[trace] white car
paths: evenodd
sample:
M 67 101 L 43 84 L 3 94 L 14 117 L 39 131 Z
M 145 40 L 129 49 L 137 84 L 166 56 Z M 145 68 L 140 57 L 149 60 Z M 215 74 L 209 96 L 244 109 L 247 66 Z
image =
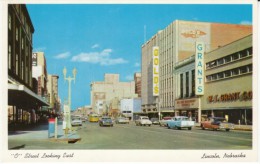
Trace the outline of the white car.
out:
M 77 117 L 76 118 L 72 118 L 71 125 L 72 126 L 82 126 L 82 122 L 81 118 Z
M 138 120 L 135 121 L 136 126 L 140 125 L 141 126 L 147 126 L 145 125 L 151 126 L 152 124 L 152 123 L 147 116 L 140 116 Z

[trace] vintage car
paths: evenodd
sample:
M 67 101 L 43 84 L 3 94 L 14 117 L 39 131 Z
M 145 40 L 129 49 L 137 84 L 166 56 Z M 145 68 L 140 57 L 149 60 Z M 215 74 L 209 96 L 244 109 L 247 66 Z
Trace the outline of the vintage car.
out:
M 151 120 L 152 124 L 157 125 L 159 125 L 159 119 L 157 118 L 151 118 Z
M 225 118 L 221 117 L 211 117 L 205 120 L 206 121 L 201 122 L 201 127 L 203 130 L 207 128 L 208 129 L 218 130 L 219 129 L 225 129 L 227 131 L 231 130 L 229 129 L 234 129 L 234 124 L 230 123 L 227 122 Z
M 160 119 L 159 125 L 162 126 L 166 126 L 167 128 L 167 120 L 169 120 L 173 118 L 169 116 L 166 117 L 163 117 L 161 121 Z
M 113 124 L 113 121 L 110 117 L 106 116 L 104 116 L 100 118 L 99 121 L 99 126 L 111 126 L 112 128 Z
M 116 117 L 115 123 L 118 124 L 129 124 L 129 119 L 125 117 L 118 117 L 117 119 Z
M 71 121 L 71 126 L 82 126 L 82 121 L 80 117 L 73 117 Z
M 145 125 L 151 126 L 152 124 L 152 123 L 147 116 L 140 116 L 139 119 L 135 120 L 135 122 L 136 126 L 140 125 L 141 126 L 147 126 Z
M 191 130 L 195 123 L 194 121 L 193 121 L 189 118 L 185 116 L 176 116 L 171 119 L 166 121 L 167 123 L 167 127 L 170 129 L 179 129 L 179 130 L 183 128 L 187 128 L 187 129 Z

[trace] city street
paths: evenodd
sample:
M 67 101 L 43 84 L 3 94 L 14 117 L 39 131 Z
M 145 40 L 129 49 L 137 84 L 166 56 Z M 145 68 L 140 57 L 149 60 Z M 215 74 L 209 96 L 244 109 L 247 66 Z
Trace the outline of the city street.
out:
M 238 150 L 238 149 L 249 150 L 252 148 L 252 131 L 245 131 L 231 130 L 230 132 L 222 131 L 202 130 L 198 127 L 195 127 L 191 130 L 185 130 L 187 129 L 179 130 L 168 129 L 165 127 L 161 127 L 158 125 L 152 125 L 151 127 L 145 126 L 136 126 L 133 121 L 128 124 L 116 124 L 112 127 L 99 127 L 98 123 L 92 123 L 86 122 L 80 127 L 76 127 L 77 134 L 81 137 L 81 141 L 75 143 L 71 143 L 40 138 L 32 139 L 29 137 L 22 137 L 18 139 L 14 137 L 9 137 L 9 149 L 81 149 L 151 149 L 176 149 L 199 150 L 211 149 Z

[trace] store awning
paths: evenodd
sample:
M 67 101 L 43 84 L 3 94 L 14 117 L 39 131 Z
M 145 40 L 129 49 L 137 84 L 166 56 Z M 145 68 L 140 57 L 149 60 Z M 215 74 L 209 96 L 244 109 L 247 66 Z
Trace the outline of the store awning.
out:
M 25 86 L 24 85 L 20 85 L 8 83 L 8 105 L 16 106 L 22 108 L 35 108 L 35 109 L 40 106 L 49 106 L 49 104 L 41 97 L 33 92 Z

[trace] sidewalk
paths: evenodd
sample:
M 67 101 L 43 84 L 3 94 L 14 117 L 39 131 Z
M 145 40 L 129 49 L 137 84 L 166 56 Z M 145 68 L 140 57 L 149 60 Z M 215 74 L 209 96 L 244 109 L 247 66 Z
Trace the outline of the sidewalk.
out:
M 35 126 L 26 128 L 22 130 L 10 131 L 8 131 L 8 139 L 13 139 L 18 140 L 22 139 L 33 140 L 49 140 L 47 139 L 54 140 L 68 141 L 75 140 L 79 140 L 81 139 L 79 135 L 78 136 L 77 131 L 72 131 L 74 130 L 69 131 L 67 135 L 65 135 L 63 129 L 62 122 L 59 121 L 58 124 L 57 138 L 54 138 L 54 133 L 51 134 L 51 136 L 53 137 L 49 138 L 48 133 L 48 124 L 42 124 Z

